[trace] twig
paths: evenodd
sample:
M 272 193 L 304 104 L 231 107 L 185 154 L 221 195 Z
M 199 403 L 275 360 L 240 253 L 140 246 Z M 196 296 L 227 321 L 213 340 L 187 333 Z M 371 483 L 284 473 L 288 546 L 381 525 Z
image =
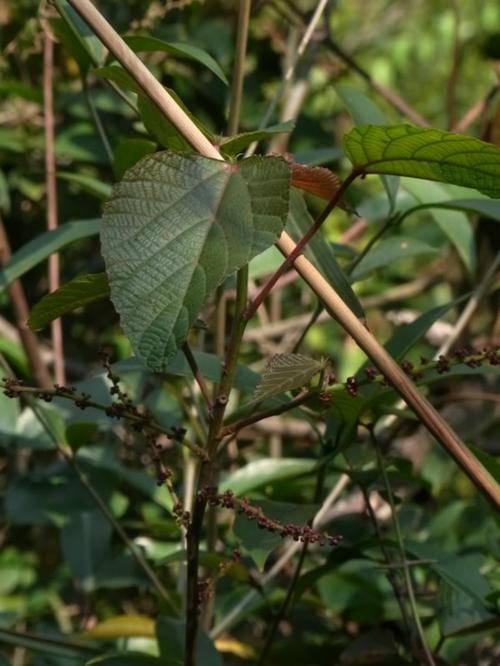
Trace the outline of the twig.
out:
M 366 256 L 376 242 L 382 238 L 385 233 L 397 223 L 399 215 L 397 214 L 394 216 L 389 217 L 379 230 L 375 233 L 362 250 L 351 263 L 347 271 L 348 276 L 352 275 L 355 269 Z
M 110 165 L 113 165 L 114 161 L 113 152 L 102 122 L 93 100 L 91 91 L 86 78 L 82 76 L 82 89 L 88 108 L 106 153 Z
M 369 434 L 376 453 L 377 461 L 383 480 L 391 510 L 391 516 L 395 533 L 404 576 L 406 589 L 414 623 L 416 627 L 424 655 L 428 666 L 436 666 L 434 659 L 427 643 L 419 615 L 409 566 L 406 560 L 406 555 L 403 538 L 400 526 L 391 485 L 387 473 L 379 443 L 375 435 L 373 427 L 368 427 Z
M 56 169 L 55 163 L 54 140 L 54 124 L 53 81 L 54 77 L 53 66 L 53 58 L 54 42 L 46 24 L 44 31 L 43 80 L 45 150 L 47 218 L 47 229 L 52 230 L 58 227 L 57 208 Z M 54 356 L 54 373 L 57 384 L 65 385 L 65 374 L 62 323 L 60 318 L 51 322 L 51 333 Z M 59 255 L 55 253 L 49 257 L 48 278 L 50 292 L 57 290 L 59 286 Z
M 458 122 L 453 126 L 452 131 L 458 133 L 462 133 L 466 131 L 468 127 L 474 123 L 486 110 L 500 90 L 500 84 L 493 85 L 485 97 L 479 100 L 472 105 Z
M 46 366 L 43 361 L 36 334 L 27 326 L 27 321 L 29 317 L 29 308 L 24 290 L 21 281 L 18 279 L 11 283 L 7 289 L 8 294 L 10 299 L 18 332 L 35 380 L 40 387 L 47 388 L 52 385 L 52 379 Z M 7 236 L 2 218 L 0 216 L 0 266 L 7 264 L 11 255 L 10 244 Z

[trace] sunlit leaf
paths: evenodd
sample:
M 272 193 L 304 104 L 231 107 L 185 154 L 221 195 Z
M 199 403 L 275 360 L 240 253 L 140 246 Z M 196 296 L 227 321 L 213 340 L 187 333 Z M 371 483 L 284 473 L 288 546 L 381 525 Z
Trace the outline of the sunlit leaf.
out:
M 493 198 L 500 198 L 500 148 L 474 138 L 433 129 L 422 128 L 406 124 L 391 126 L 359 125 L 344 137 L 344 147 L 348 157 L 357 171 L 364 174 L 390 174 L 439 181 L 474 188 Z
M 163 371 L 186 337 L 208 294 L 234 272 L 273 243 L 283 229 L 288 211 L 289 171 L 285 161 L 277 157 L 254 157 L 234 165 L 196 155 L 182 155 L 165 152 L 145 157 L 126 173 L 124 180 L 113 188 L 113 195 L 105 208 L 101 237 L 103 254 L 110 279 L 112 299 L 121 318 L 121 323 L 137 354 L 151 370 Z
M 100 622 L 90 629 L 80 634 L 81 638 L 96 640 L 111 640 L 128 637 L 145 637 L 154 638 L 155 634 L 155 623 L 153 619 L 143 615 L 138 615 L 128 614 L 114 616 Z

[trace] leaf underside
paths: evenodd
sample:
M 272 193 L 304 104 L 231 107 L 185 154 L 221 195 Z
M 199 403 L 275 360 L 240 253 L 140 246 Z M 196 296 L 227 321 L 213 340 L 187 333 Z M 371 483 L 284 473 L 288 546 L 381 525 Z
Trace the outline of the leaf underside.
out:
M 323 369 L 324 363 L 300 354 L 288 353 L 290 354 L 278 354 L 272 357 L 262 376 L 262 380 L 256 388 L 252 396 L 252 401 L 261 401 L 272 396 L 304 386 L 315 375 Z
M 355 169 L 362 173 L 389 174 L 444 182 L 474 188 L 493 198 L 500 198 L 500 148 L 474 138 L 433 129 L 421 128 L 406 124 L 392 126 L 361 125 L 354 128 L 344 139 L 344 148 Z
M 114 187 L 112 197 L 105 207 L 101 234 L 102 250 L 110 280 L 111 298 L 121 318 L 122 325 L 133 346 L 135 352 L 152 371 L 162 371 L 184 341 L 208 294 L 233 273 L 255 256 L 273 244 L 285 226 L 289 203 L 289 167 L 280 157 L 254 157 L 234 165 L 196 155 L 162 152 L 145 157 L 126 173 L 124 179 Z

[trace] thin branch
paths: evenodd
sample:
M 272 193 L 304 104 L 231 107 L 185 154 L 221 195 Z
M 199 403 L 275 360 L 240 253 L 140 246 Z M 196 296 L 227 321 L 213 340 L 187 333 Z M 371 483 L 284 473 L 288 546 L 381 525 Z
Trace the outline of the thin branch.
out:
M 450 129 L 455 126 L 456 106 L 456 91 L 458 80 L 460 60 L 460 17 L 461 19 L 459 0 L 452 0 L 453 22 L 452 50 L 451 57 L 451 67 L 447 82 L 447 108 L 448 128 Z
M 112 167 L 114 160 L 113 151 L 102 122 L 93 100 L 91 91 L 86 78 L 82 76 L 82 90 L 91 116 L 104 148 L 109 162 Z
M 468 109 L 460 120 L 453 126 L 452 131 L 458 133 L 462 133 L 466 131 L 488 108 L 497 94 L 500 90 L 500 84 L 498 83 L 493 85 L 485 97 L 477 101 Z
M 373 427 L 368 427 L 370 437 L 376 453 L 377 461 L 383 480 L 391 510 L 391 516 L 395 533 L 404 576 L 406 589 L 414 623 L 416 627 L 426 662 L 430 666 L 436 666 L 434 659 L 427 643 L 419 615 L 409 566 L 406 560 L 406 553 L 391 485 L 388 477 L 379 443 L 375 435 Z
M 47 219 L 47 230 L 57 229 L 58 224 L 56 174 L 54 139 L 54 117 L 53 84 L 54 77 L 53 66 L 54 41 L 46 24 L 44 30 L 43 79 L 45 152 Z M 54 373 L 57 384 L 65 385 L 65 368 L 63 342 L 62 322 L 60 318 L 51 322 L 51 333 L 54 358 Z M 49 291 L 53 292 L 59 288 L 59 255 L 55 253 L 49 257 L 48 275 Z
M 52 379 L 43 359 L 36 334 L 27 326 L 27 321 L 29 317 L 29 307 L 21 281 L 19 279 L 12 282 L 7 289 L 20 339 L 26 354 L 31 369 L 36 382 L 40 387 L 49 388 L 52 384 Z M 2 218 L 0 216 L 0 266 L 6 265 L 10 259 L 11 255 L 11 249 Z

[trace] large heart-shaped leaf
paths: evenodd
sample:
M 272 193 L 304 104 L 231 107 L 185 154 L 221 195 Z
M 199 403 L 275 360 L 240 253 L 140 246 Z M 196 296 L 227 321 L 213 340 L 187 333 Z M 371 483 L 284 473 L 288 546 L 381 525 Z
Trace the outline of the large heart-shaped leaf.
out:
M 360 125 L 354 128 L 344 139 L 344 148 L 356 171 L 361 173 L 388 174 L 433 180 L 474 188 L 493 198 L 500 198 L 500 148 L 471 137 L 445 132 L 435 129 L 420 128 L 407 124 L 391 126 Z
M 289 203 L 289 168 L 284 159 L 277 157 L 254 157 L 234 165 L 200 156 L 163 152 L 147 156 L 137 163 L 114 188 L 110 201 L 106 204 L 101 234 L 102 250 L 110 280 L 112 301 L 121 317 L 122 325 L 137 354 L 151 370 L 162 371 L 184 340 L 207 295 L 236 270 L 247 264 L 249 260 L 273 244 L 285 225 Z

